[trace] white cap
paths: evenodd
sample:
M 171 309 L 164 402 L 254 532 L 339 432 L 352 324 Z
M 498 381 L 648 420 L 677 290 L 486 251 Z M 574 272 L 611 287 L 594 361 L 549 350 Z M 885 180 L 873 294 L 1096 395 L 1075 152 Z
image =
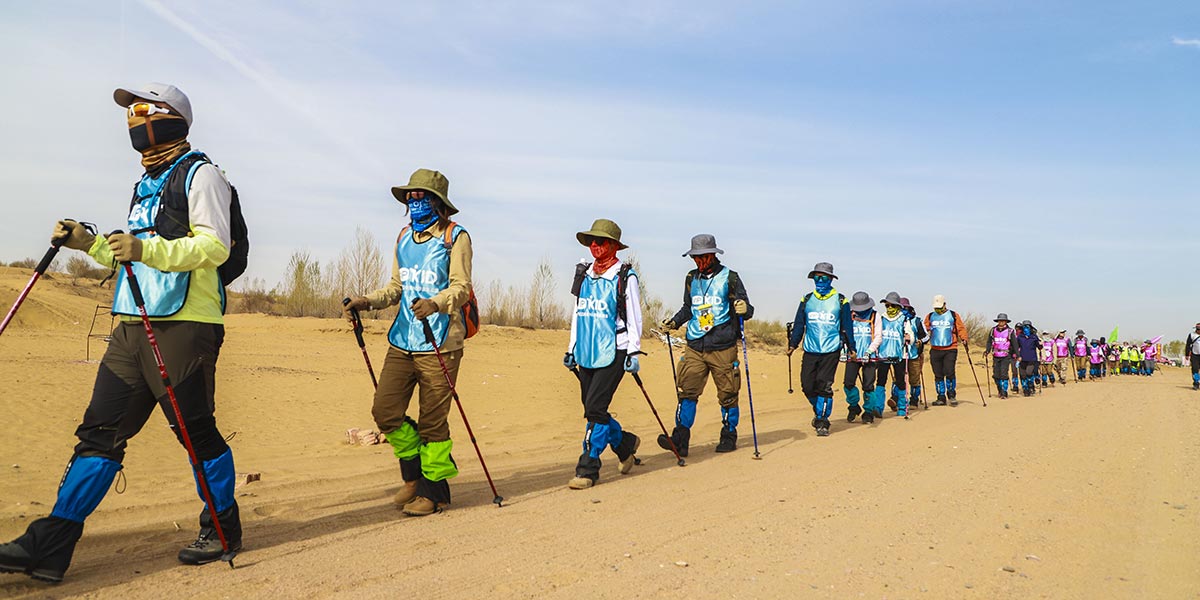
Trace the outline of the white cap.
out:
M 939 294 L 933 297 L 933 309 L 941 309 L 946 307 L 946 300 L 944 296 Z
M 142 85 L 140 89 L 122 88 L 116 89 L 113 94 L 113 99 L 119 106 L 128 107 L 138 99 L 162 102 L 182 116 L 190 128 L 193 120 L 192 111 L 189 99 L 183 92 L 173 85 L 152 82 Z

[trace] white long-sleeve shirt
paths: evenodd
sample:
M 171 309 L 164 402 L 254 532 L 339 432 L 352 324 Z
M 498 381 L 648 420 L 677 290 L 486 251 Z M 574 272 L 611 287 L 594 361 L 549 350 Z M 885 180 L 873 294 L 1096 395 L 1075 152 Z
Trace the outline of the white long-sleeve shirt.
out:
M 636 272 L 631 271 L 626 283 L 625 314 L 627 319 L 623 320 L 618 314 L 616 321 L 616 328 L 618 332 L 616 338 L 616 349 L 625 350 L 631 355 L 640 352 L 640 344 L 643 321 L 641 309 L 639 282 Z M 571 322 L 570 338 L 567 351 L 573 353 L 577 339 L 576 325 L 579 308 L 577 303 L 573 311 Z M 615 280 L 622 264 L 618 262 L 598 276 L 608 280 Z M 596 277 L 594 263 L 587 271 L 586 276 L 591 277 Z

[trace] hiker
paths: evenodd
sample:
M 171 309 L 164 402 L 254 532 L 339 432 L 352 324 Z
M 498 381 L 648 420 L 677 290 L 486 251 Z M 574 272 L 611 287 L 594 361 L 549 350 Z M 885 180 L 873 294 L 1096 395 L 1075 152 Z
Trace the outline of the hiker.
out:
M 1186 340 L 1185 347 L 1185 353 L 1189 358 L 1193 383 L 1192 390 L 1200 390 L 1200 322 L 1195 324 L 1194 331 L 1189 334 Z
M 1153 376 L 1155 372 L 1155 363 L 1158 353 L 1156 346 L 1149 340 L 1145 340 L 1144 345 L 1143 354 L 1144 358 L 1143 363 L 1143 369 L 1146 376 Z
M 968 335 L 964 322 L 958 318 L 956 312 L 948 309 L 945 297 L 937 294 L 933 300 L 933 311 L 925 317 L 924 324 L 930 336 L 931 351 L 930 358 L 933 369 L 938 397 L 933 404 L 937 406 L 945 406 L 948 399 L 951 406 L 957 406 L 955 369 L 957 357 L 957 346 L 967 341 Z
M 1144 358 L 1140 347 L 1136 342 L 1130 342 L 1130 361 L 1131 365 L 1130 369 L 1133 374 L 1138 375 L 1143 375 L 1143 367 L 1142 363 Z
M 898 400 L 893 407 L 901 417 L 908 418 L 907 379 L 907 367 L 905 357 L 907 347 L 915 341 L 914 334 L 904 313 L 900 296 L 893 291 L 888 293 L 881 302 L 886 307 L 881 319 L 882 341 L 876 344 L 875 354 L 880 362 L 878 366 L 876 386 L 877 408 L 876 417 L 882 417 L 882 398 L 887 385 L 889 370 L 893 372 L 894 388 Z
M 923 344 L 928 341 L 928 335 L 924 328 L 922 320 L 917 315 L 908 298 L 901 296 L 900 301 L 908 326 L 913 333 L 914 340 L 906 348 L 906 354 L 908 371 L 907 376 L 912 392 L 909 398 L 909 407 L 917 407 L 920 403 L 920 395 L 922 391 L 922 371 L 924 362 L 923 351 Z M 895 389 L 892 396 L 896 396 Z
M 739 320 L 749 320 L 753 315 L 753 306 L 749 304 L 747 292 L 738 274 L 722 264 L 716 255 L 725 253 L 716 244 L 715 237 L 709 234 L 698 234 L 691 239 L 691 248 L 681 256 L 692 258 L 697 267 L 685 276 L 683 304 L 676 314 L 663 320 L 661 326 L 668 333 L 686 323 L 687 346 L 679 360 L 677 379 L 677 408 L 670 440 L 663 434 L 659 434 L 658 446 L 671 451 L 671 441 L 682 458 L 688 455 L 691 429 L 695 420 L 698 400 L 710 376 L 717 389 L 722 425 L 716 453 L 730 452 L 736 449 L 741 380 L 737 349 L 737 342 L 741 334 Z
M 384 287 L 353 299 L 344 307 L 349 320 L 351 310 L 379 310 L 399 304 L 397 314 L 388 332 L 389 345 L 372 404 L 372 416 L 398 459 L 403 484 L 392 500 L 408 516 L 427 516 L 443 510 L 451 501 L 449 479 L 459 474 L 451 453 L 453 446 L 448 420 L 452 399 L 452 389 L 445 377 L 456 383 L 468 327 L 461 308 L 471 300 L 473 251 L 469 233 L 450 218 L 459 212 L 448 196 L 448 178 L 438 171 L 421 168 L 413 172 L 407 185 L 391 187 L 392 196 L 405 205 L 410 221 L 399 233 L 393 255 L 391 280 Z M 444 375 L 433 345 L 427 341 L 423 327 L 427 320 L 447 369 Z M 418 415 L 415 421 L 407 414 L 415 390 L 418 394 Z
M 1007 313 L 999 313 L 994 321 L 997 325 L 990 331 L 985 343 L 984 354 L 992 356 L 993 364 L 993 377 L 997 387 L 999 398 L 1004 399 L 1008 397 L 1010 381 L 1008 376 L 1013 360 L 1012 356 L 1016 334 L 1008 325 L 1010 321 Z
M 117 88 L 112 97 L 126 113 L 129 137 L 144 169 L 128 209 L 128 232 L 95 237 L 81 224 L 67 219 L 56 223 L 51 240 L 65 240 L 64 246 L 88 253 L 97 263 L 118 269 L 118 263 L 131 263 L 194 452 L 202 467 L 221 526 L 232 553 L 242 548 L 242 533 L 238 507 L 234 494 L 235 472 L 232 452 L 217 427 L 214 412 L 215 367 L 223 339 L 224 287 L 218 271 L 231 255 L 231 223 L 234 192 L 222 172 L 201 152 L 192 150 L 187 138 L 193 119 L 189 98 L 175 86 L 152 82 L 139 88 Z M 24 572 L 35 579 L 56 583 L 62 581 L 87 518 L 100 503 L 122 467 L 128 440 L 138 433 L 158 405 L 180 441 L 184 442 L 124 269 L 118 270 L 111 311 L 121 318 L 97 371 L 92 397 L 75 434 L 79 441 L 63 475 L 51 515 L 31 522 L 21 537 L 0 546 L 0 572 Z M 207 507 L 199 516 L 200 531 L 195 541 L 177 553 L 184 564 L 202 564 L 220 559 L 224 553 Z
M 1131 354 L 1129 342 L 1124 342 L 1121 344 L 1120 355 L 1119 353 L 1121 364 L 1120 370 L 1121 374 L 1131 374 Z
M 815 290 L 805 295 L 798 307 L 787 351 L 789 356 L 804 342 L 801 372 L 802 390 L 813 408 L 814 414 L 812 424 L 818 437 L 828 437 L 833 396 L 832 387 L 842 349 L 846 348 L 847 360 L 856 360 L 856 347 L 853 334 L 851 312 L 848 300 L 833 287 L 834 274 L 832 263 L 822 262 L 816 264 L 808 276 L 814 283 Z
M 1029 320 L 1023 320 L 1014 341 L 1013 350 L 1020 362 L 1020 382 L 1023 395 L 1027 397 L 1034 395 L 1035 391 L 1037 371 L 1040 362 L 1038 354 L 1041 348 L 1041 341 L 1038 336 L 1036 329 Z
M 1056 378 L 1053 371 L 1055 359 L 1055 347 L 1053 338 L 1048 337 L 1042 340 L 1042 345 L 1039 354 L 1041 360 L 1040 369 L 1040 378 L 1043 387 L 1053 387 L 1056 383 Z
M 1071 347 L 1071 343 L 1067 336 L 1067 330 L 1062 328 L 1054 339 L 1055 351 L 1055 357 L 1054 368 L 1058 379 L 1064 387 L 1068 381 L 1065 375 L 1072 367 L 1068 364 L 1070 360 Z
M 1104 361 L 1103 352 L 1098 339 L 1091 339 L 1088 351 L 1089 369 L 1089 375 L 1091 379 L 1096 380 L 1101 378 L 1101 369 Z
M 1107 359 L 1109 346 L 1108 345 L 1105 337 L 1101 337 L 1099 340 L 1099 346 L 1101 354 L 1100 373 L 1101 378 L 1107 376 Z
M 1106 364 L 1107 372 L 1115 375 L 1119 375 L 1119 354 L 1120 350 L 1117 342 L 1114 339 L 1111 344 L 1107 344 L 1106 357 L 1107 366 Z
M 1084 331 L 1081 329 L 1076 332 L 1073 342 L 1073 348 L 1074 366 L 1078 380 L 1082 381 L 1086 379 L 1087 371 L 1089 363 L 1088 358 L 1088 340 Z
M 641 443 L 637 435 L 622 429 L 621 424 L 607 411 L 624 373 L 638 372 L 642 323 L 638 275 L 628 263 L 622 263 L 617 256 L 618 251 L 628 247 L 621 242 L 621 229 L 614 221 L 597 218 L 589 230 L 575 234 L 578 242 L 589 249 L 595 262 L 578 264 L 572 292 L 577 299 L 572 315 L 570 339 L 563 361 L 564 366 L 576 373 L 579 380 L 586 424 L 583 446 L 573 477 L 568 483 L 569 489 L 588 489 L 598 481 L 601 465 L 600 455 L 610 446 L 619 459 L 619 473 L 628 474 L 637 461 L 635 454 Z
M 862 351 L 853 359 L 847 357 L 843 381 L 848 407 L 847 421 L 852 422 L 861 414 L 863 423 L 870 424 L 877 418 L 882 418 L 883 398 L 883 388 L 876 385 L 877 353 L 882 341 L 882 329 L 881 316 L 874 308 L 875 303 L 866 292 L 860 291 L 853 294 L 849 305 L 851 313 L 852 331 L 855 347 Z M 861 374 L 862 388 L 861 395 L 862 407 L 859 406 L 860 392 L 856 385 Z

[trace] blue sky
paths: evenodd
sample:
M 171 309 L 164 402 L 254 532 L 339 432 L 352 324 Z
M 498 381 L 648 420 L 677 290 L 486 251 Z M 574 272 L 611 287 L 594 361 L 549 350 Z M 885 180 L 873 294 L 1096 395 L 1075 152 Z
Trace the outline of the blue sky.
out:
M 139 168 L 111 90 L 148 81 L 173 82 L 190 95 L 196 115 L 191 140 L 221 164 L 242 194 L 254 244 L 249 275 L 275 283 L 294 249 L 332 260 L 364 225 L 386 246 L 403 224 L 403 211 L 388 192 L 418 166 L 443 170 L 476 246 L 476 286 L 495 280 L 523 284 L 543 256 L 551 259 L 566 289 L 573 262 L 587 253 L 572 236 L 601 216 L 621 223 L 651 292 L 675 304 L 689 261 L 680 257 L 694 233 L 714 233 L 763 317 L 790 319 L 813 262 L 832 261 L 847 295 L 862 288 L 878 299 L 894 288 L 925 310 L 933 294 L 944 293 L 955 310 L 1029 318 L 1040 326 L 1106 334 L 1117 323 L 1129 337 L 1182 337 L 1200 317 L 1197 307 L 1200 198 L 1200 2 L 872 2 L 422 2 L 126 2 L 4 3 L 0 31 L 6 93 L 0 96 L 0 175 L 8 217 L 0 225 L 0 260 L 39 255 L 53 220 L 66 215 L 118 228 Z

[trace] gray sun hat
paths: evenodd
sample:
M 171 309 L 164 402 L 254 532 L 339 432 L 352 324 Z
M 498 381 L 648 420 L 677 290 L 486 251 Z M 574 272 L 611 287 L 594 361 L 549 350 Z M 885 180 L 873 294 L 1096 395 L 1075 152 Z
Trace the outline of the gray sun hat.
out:
M 864 311 L 870 309 L 875 303 L 866 291 L 858 291 L 853 294 L 850 303 L 851 310 L 856 311 Z
M 995 319 L 994 318 L 994 322 L 998 322 L 1003 321 L 1009 322 L 1011 321 L 1006 313 L 999 313 Z
M 1086 335 L 1084 331 L 1085 330 L 1080 329 L 1074 334 L 1077 336 L 1084 336 Z
M 903 307 L 903 303 L 902 299 L 897 292 L 893 291 L 888 293 L 885 297 L 880 303 L 885 304 L 898 306 Z
M 169 107 L 175 110 L 178 115 L 184 118 L 189 127 L 192 125 L 193 119 L 192 110 L 189 99 L 183 92 L 173 85 L 153 82 L 142 85 L 140 88 L 117 88 L 113 93 L 113 99 L 119 106 L 126 108 L 139 99 L 165 103 Z
M 834 268 L 832 264 L 827 262 L 818 262 L 813 268 L 808 275 L 808 278 L 812 278 L 816 275 L 821 274 L 828 275 L 833 279 L 837 279 L 837 277 L 834 273 Z
M 1020 324 L 1023 326 L 1028 326 L 1032 327 L 1033 326 L 1030 320 L 1025 320 Z
M 717 247 L 715 237 L 710 234 L 699 234 L 691 238 L 691 246 L 690 250 L 682 255 L 683 257 L 696 256 L 708 254 L 724 254 L 723 250 Z

